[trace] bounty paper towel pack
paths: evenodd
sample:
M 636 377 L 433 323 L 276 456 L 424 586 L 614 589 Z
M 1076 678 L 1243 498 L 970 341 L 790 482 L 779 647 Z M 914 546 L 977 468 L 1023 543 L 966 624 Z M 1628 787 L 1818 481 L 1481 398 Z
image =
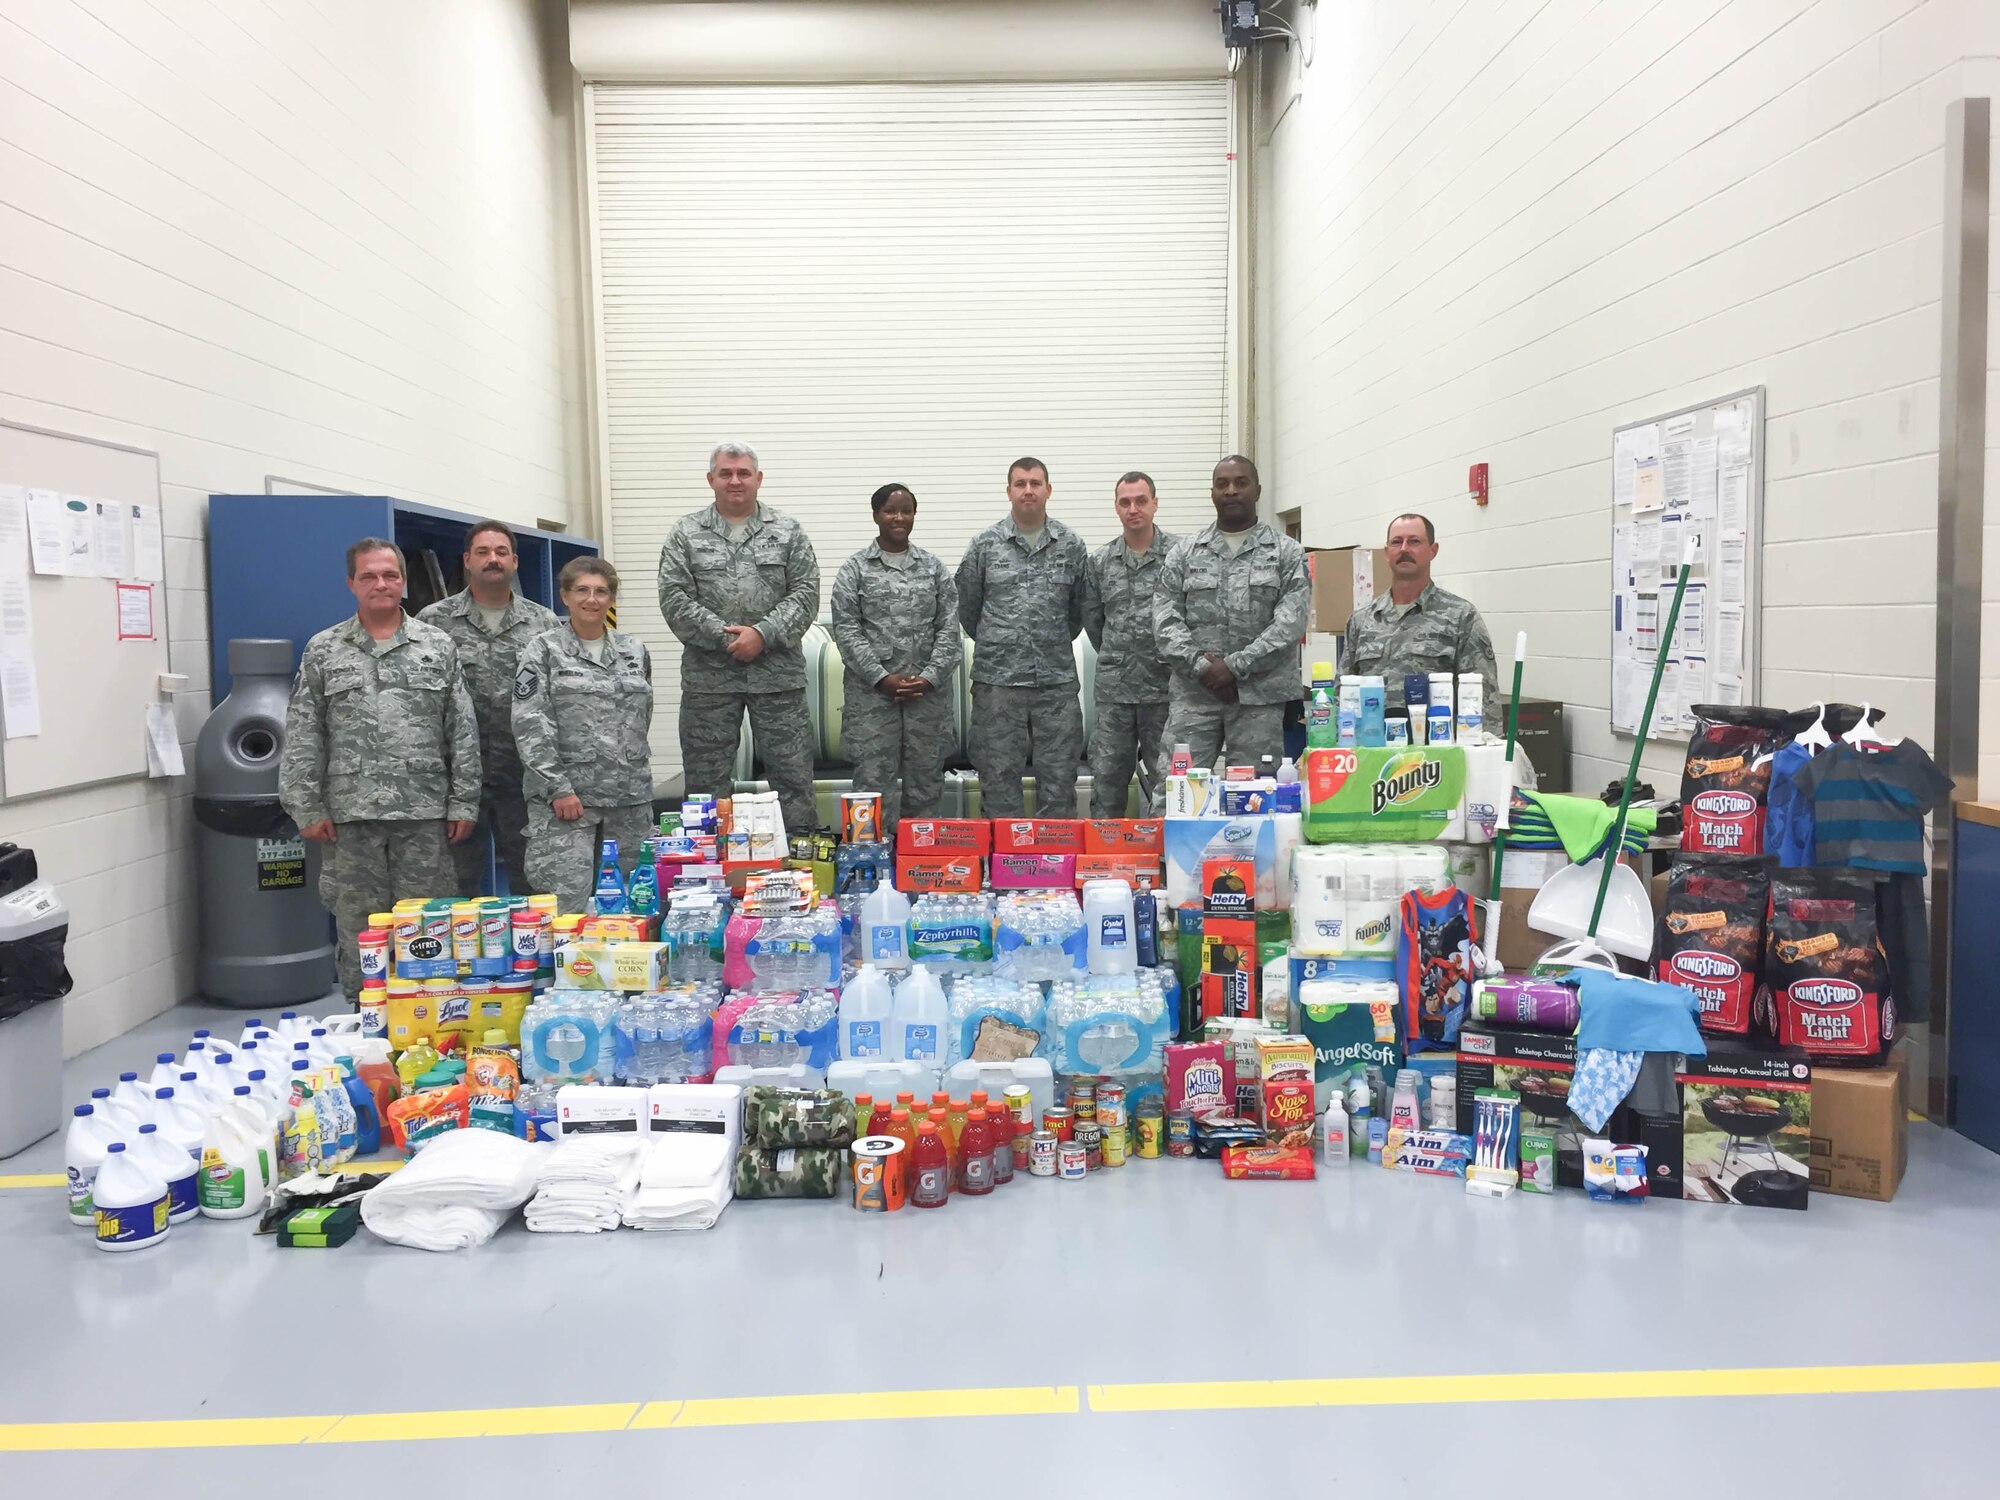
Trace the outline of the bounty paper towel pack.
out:
M 1400 878 L 1400 852 L 1392 846 L 1363 845 L 1349 851 L 1346 887 L 1348 932 L 1346 952 L 1359 956 L 1392 957 L 1396 951 L 1399 923 L 1398 909 L 1403 887 Z
M 1292 949 L 1299 954 L 1335 956 L 1345 953 L 1348 933 L 1346 887 L 1350 850 L 1339 846 L 1307 846 L 1294 853 L 1292 885 Z

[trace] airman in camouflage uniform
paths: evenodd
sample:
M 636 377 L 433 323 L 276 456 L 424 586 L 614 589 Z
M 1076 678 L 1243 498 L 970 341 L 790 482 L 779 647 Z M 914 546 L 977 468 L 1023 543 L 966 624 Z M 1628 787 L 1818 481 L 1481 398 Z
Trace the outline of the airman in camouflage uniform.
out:
M 1399 702 L 1400 678 L 1406 674 L 1435 672 L 1476 673 L 1483 677 L 1485 711 L 1491 723 L 1498 712 L 1497 667 L 1491 636 L 1475 605 L 1431 582 L 1431 564 L 1439 549 L 1431 521 L 1417 514 L 1398 516 L 1390 525 L 1387 546 L 1392 574 L 1392 588 L 1355 611 L 1347 623 L 1342 671 L 1354 675 L 1381 675 L 1392 688 L 1391 698 Z
M 1084 627 L 1097 651 L 1093 719 L 1089 754 L 1092 776 L 1091 816 L 1111 819 L 1127 815 L 1131 776 L 1138 769 L 1141 809 L 1151 808 L 1155 797 L 1154 764 L 1168 713 L 1170 671 L 1159 652 L 1153 617 L 1154 596 L 1164 560 L 1181 539 L 1152 523 L 1158 504 L 1150 477 L 1135 471 L 1119 481 L 1114 492 L 1123 534 L 1089 554 Z
M 604 628 L 602 604 L 593 619 L 582 614 L 575 585 L 592 574 L 572 572 L 597 559 L 580 559 L 565 567 L 565 597 L 573 620 L 540 635 L 521 653 L 512 690 L 512 729 L 521 754 L 528 811 L 527 868 L 535 890 L 556 893 L 561 912 L 585 912 L 594 887 L 600 838 L 616 838 L 621 874 L 629 876 L 654 825 L 648 736 L 653 708 L 650 654 L 637 636 Z M 576 624 L 600 633 L 580 638 Z
M 1072 642 L 1082 630 L 1088 559 L 1081 540 L 1065 525 L 1047 517 L 1048 477 L 1045 465 L 1033 458 L 1018 460 L 1009 472 L 1010 515 L 973 537 L 956 573 L 961 624 L 974 644 L 970 754 L 980 778 L 984 816 L 1018 816 L 1026 809 L 1022 775 L 1033 763 L 1039 816 L 1064 819 L 1074 814 L 1076 777 L 1083 750 L 1083 728 Z
M 788 834 L 817 826 L 813 781 L 814 749 L 804 683 L 803 637 L 819 612 L 819 574 L 815 553 L 802 527 L 792 517 L 756 502 L 762 479 L 754 452 L 741 444 L 725 444 L 712 455 L 708 479 L 717 502 L 677 521 L 662 549 L 658 572 L 659 605 L 668 626 L 683 643 L 680 740 L 686 792 L 730 796 L 734 787 L 733 767 L 746 710 L 766 777 L 778 795 Z
M 403 569 L 401 554 L 390 543 L 366 538 L 349 552 L 349 581 L 362 605 L 356 616 L 314 635 L 305 648 L 289 704 L 280 770 L 280 802 L 306 837 L 326 845 L 319 892 L 336 920 L 338 978 L 349 997 L 361 990 L 357 938 L 373 912 L 388 910 L 398 899 L 447 895 L 455 886 L 448 841 L 467 837 L 478 811 L 481 776 L 477 721 L 452 639 L 434 627 L 400 615 Z
M 1298 648 L 1307 623 L 1311 584 L 1303 547 L 1255 518 L 1261 488 L 1250 460 L 1235 455 L 1216 465 L 1211 492 L 1219 520 L 1176 548 L 1163 567 L 1154 606 L 1160 652 L 1173 669 L 1172 696 L 1160 754 L 1160 797 L 1163 802 L 1165 766 L 1176 743 L 1188 743 L 1195 766 L 1212 766 L 1226 750 L 1229 763 L 1255 763 L 1262 755 L 1282 755 L 1284 705 L 1301 694 Z
M 841 565 L 832 589 L 832 627 L 844 668 L 841 732 L 843 754 L 853 762 L 854 789 L 882 793 L 885 827 L 902 816 L 935 817 L 942 801 L 942 769 L 956 734 L 951 682 L 963 656 L 956 587 L 951 574 L 938 557 L 908 542 L 917 509 L 914 496 L 904 486 L 883 486 L 871 500 L 880 536 Z
M 470 839 L 452 847 L 459 895 L 473 898 L 483 892 L 489 832 L 513 896 L 531 893 L 525 862 L 527 813 L 523 798 L 522 770 L 509 715 L 516 667 L 521 650 L 537 636 L 559 624 L 554 612 L 511 591 L 513 566 L 502 581 L 508 589 L 503 613 L 496 624 L 490 622 L 491 609 L 476 600 L 471 587 L 425 608 L 417 618 L 444 631 L 453 639 L 478 722 L 483 779 L 479 820 Z M 501 532 L 479 525 L 468 540 L 467 577 L 473 577 L 473 546 L 500 539 Z M 512 562 L 512 531 L 505 533 Z

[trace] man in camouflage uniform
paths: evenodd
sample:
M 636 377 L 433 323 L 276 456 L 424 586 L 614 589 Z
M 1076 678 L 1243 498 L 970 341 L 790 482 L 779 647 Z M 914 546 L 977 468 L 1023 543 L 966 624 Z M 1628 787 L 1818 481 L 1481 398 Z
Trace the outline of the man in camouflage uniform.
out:
M 841 732 L 842 753 L 854 763 L 853 788 L 882 793 L 885 828 L 903 817 L 935 817 L 941 806 L 943 763 L 953 744 L 955 721 L 950 685 L 963 657 L 956 589 L 951 573 L 936 556 L 909 541 L 916 517 L 916 497 L 903 485 L 885 485 L 870 498 L 879 537 L 842 564 L 832 589 L 832 627 L 844 668 Z
M 602 837 L 617 840 L 620 874 L 628 879 L 654 823 L 648 737 L 653 709 L 650 655 L 638 637 L 606 626 L 619 587 L 615 569 L 600 557 L 572 559 L 562 570 L 561 594 L 570 618 L 534 639 L 521 653 L 511 693 L 511 726 L 523 764 L 528 821 L 527 867 L 536 890 L 556 893 L 562 912 L 586 912 L 594 888 Z
M 1234 454 L 1216 465 L 1210 486 L 1217 521 L 1175 549 L 1163 567 L 1156 596 L 1155 621 L 1160 651 L 1173 670 L 1172 695 L 1160 753 L 1160 795 L 1163 803 L 1165 767 L 1176 743 L 1188 743 L 1195 766 L 1213 766 L 1226 749 L 1228 763 L 1254 763 L 1263 755 L 1282 755 L 1284 705 L 1301 694 L 1298 649 L 1307 622 L 1311 585 L 1303 547 L 1256 518 L 1261 486 L 1253 462 Z
M 1009 469 L 1010 515 L 973 537 L 956 572 L 961 624 L 974 644 L 970 754 L 980 778 L 985 817 L 1019 816 L 1026 809 L 1022 776 L 1032 760 L 1039 816 L 1063 819 L 1074 815 L 1076 778 L 1083 749 L 1083 729 L 1072 643 L 1082 629 L 1088 560 L 1082 543 L 1070 529 L 1046 516 L 1050 485 L 1046 467 L 1039 459 L 1020 458 Z
M 1346 626 L 1344 674 L 1382 676 L 1390 687 L 1390 700 L 1400 702 L 1401 678 L 1404 674 L 1438 672 L 1481 675 L 1488 723 L 1497 710 L 1497 666 L 1490 634 L 1477 609 L 1466 599 L 1436 586 L 1431 580 L 1432 564 L 1439 550 L 1431 520 L 1411 512 L 1397 517 L 1390 524 L 1386 543 L 1392 574 L 1391 590 L 1354 612 Z
M 509 715 L 513 681 L 520 650 L 532 639 L 559 624 L 554 612 L 514 592 L 519 563 L 515 533 L 505 522 L 488 519 L 475 522 L 467 533 L 463 563 L 467 588 L 424 609 L 417 618 L 446 632 L 453 640 L 478 721 L 483 782 L 479 815 L 471 837 L 452 847 L 459 896 L 474 897 L 482 894 L 490 835 L 513 896 L 531 892 L 524 861 L 527 815 L 523 797 L 522 770 Z
M 1123 534 L 1089 555 L 1084 627 L 1096 649 L 1095 708 L 1089 755 L 1093 781 L 1091 814 L 1100 819 L 1126 816 L 1130 783 L 1136 765 L 1140 780 L 1140 808 L 1149 809 L 1155 800 L 1154 766 L 1168 710 L 1170 672 L 1159 652 L 1153 617 L 1154 594 L 1165 558 L 1181 539 L 1153 524 L 1158 502 L 1151 478 L 1135 470 L 1118 480 L 1113 495 Z
M 380 538 L 363 538 L 347 551 L 348 585 L 357 598 L 357 615 L 314 635 L 305 648 L 289 705 L 280 771 L 280 801 L 305 838 L 326 846 L 319 891 L 337 923 L 336 965 L 346 995 L 359 996 L 358 937 L 372 913 L 389 910 L 398 899 L 450 895 L 456 878 L 447 846 L 469 838 L 478 812 L 481 777 L 477 720 L 452 641 L 442 630 L 402 615 L 405 564 L 399 548 Z
M 658 572 L 659 606 L 670 629 L 683 642 L 680 738 L 686 792 L 728 797 L 734 792 L 733 766 L 746 710 L 766 777 L 777 792 L 788 835 L 817 826 L 813 781 L 814 748 L 806 699 L 801 641 L 820 609 L 817 557 L 802 527 L 792 517 L 758 503 L 763 477 L 753 449 L 731 442 L 714 449 L 707 477 L 714 503 L 677 521 L 662 549 Z

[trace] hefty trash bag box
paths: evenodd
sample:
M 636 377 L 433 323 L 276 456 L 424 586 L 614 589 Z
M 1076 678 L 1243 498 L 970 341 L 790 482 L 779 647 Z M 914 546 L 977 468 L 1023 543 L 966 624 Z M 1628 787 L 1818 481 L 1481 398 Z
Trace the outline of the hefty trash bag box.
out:
M 1250 858 L 1254 864 L 1256 880 L 1252 904 L 1258 911 L 1289 907 L 1291 881 L 1287 867 L 1280 892 L 1278 818 L 1270 816 L 1169 818 L 1164 821 L 1167 897 L 1172 905 L 1201 903 L 1203 866 L 1211 860 Z

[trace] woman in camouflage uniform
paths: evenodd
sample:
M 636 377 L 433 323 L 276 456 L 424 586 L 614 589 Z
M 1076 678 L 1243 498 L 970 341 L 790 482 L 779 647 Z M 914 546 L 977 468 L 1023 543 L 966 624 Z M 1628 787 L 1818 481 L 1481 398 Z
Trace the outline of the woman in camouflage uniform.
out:
M 881 486 L 870 498 L 879 538 L 842 564 L 832 594 L 833 633 L 844 664 L 842 750 L 853 765 L 853 788 L 883 793 L 885 827 L 899 816 L 935 817 L 941 804 L 943 764 L 953 745 L 955 728 L 949 684 L 962 656 L 956 587 L 951 572 L 931 553 L 910 543 L 918 502 L 906 485 Z M 901 776 L 900 806 L 894 795 Z

